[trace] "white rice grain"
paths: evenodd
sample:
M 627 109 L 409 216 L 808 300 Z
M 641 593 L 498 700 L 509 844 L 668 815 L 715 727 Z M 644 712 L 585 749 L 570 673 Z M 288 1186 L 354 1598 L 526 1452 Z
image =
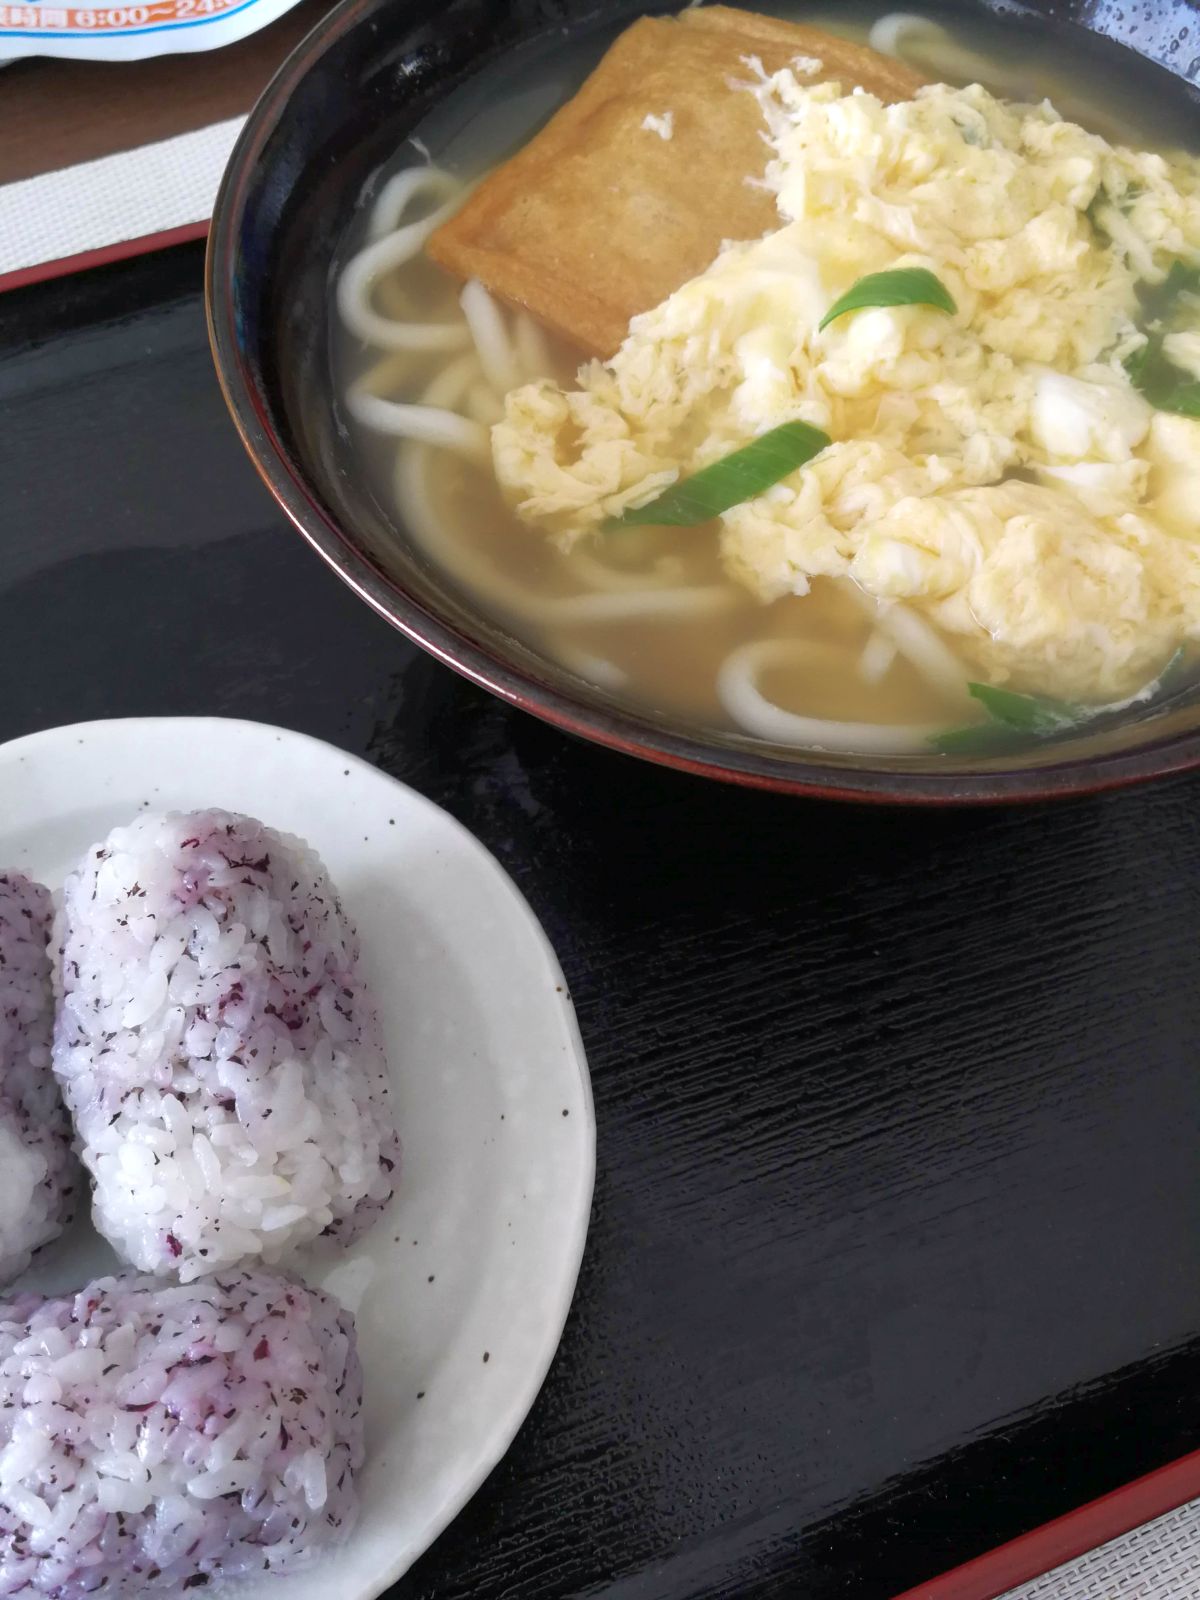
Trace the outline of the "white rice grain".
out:
M 81 1176 L 70 1149 L 70 1126 L 50 1068 L 53 1007 L 49 951 L 51 904 L 48 890 L 17 873 L 0 873 L 0 1284 L 9 1281 L 27 1266 L 33 1253 L 58 1235 L 73 1215 Z
M 0 1594 L 72 1600 L 94 1595 L 189 1594 L 227 1577 L 296 1570 L 348 1533 L 356 1513 L 354 1474 L 362 1460 L 362 1380 L 351 1317 L 325 1295 L 278 1276 L 232 1272 L 183 1289 L 130 1275 L 97 1280 L 73 1297 L 47 1300 L 24 1294 L 0 1309 Z
M 304 845 L 245 817 L 211 811 L 140 819 L 93 849 L 66 882 L 62 933 L 62 1003 L 55 1033 L 54 1064 L 94 1182 L 93 1219 L 122 1255 L 144 1271 L 177 1272 L 183 1281 L 251 1259 L 279 1261 L 323 1233 L 345 1243 L 371 1221 L 392 1194 L 398 1151 L 377 1016 L 359 971 L 359 943 L 317 856 Z

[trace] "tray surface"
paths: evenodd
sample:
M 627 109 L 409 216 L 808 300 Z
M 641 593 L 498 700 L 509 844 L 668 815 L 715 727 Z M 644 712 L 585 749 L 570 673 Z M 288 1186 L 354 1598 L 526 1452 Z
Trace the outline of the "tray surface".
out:
M 445 806 L 491 848 L 527 896 L 561 957 L 592 1067 L 600 1138 L 592 1233 L 564 1342 L 541 1397 L 509 1454 L 458 1520 L 392 1593 L 405 1600 L 541 1600 L 582 1593 L 614 1600 L 788 1594 L 882 1600 L 1200 1445 L 1200 1187 L 1195 1180 L 1200 1113 L 1194 1058 L 1200 1027 L 1200 776 L 1052 807 L 945 814 L 875 811 L 737 792 L 631 762 L 568 739 L 460 681 L 373 618 L 289 531 L 253 474 L 223 409 L 204 338 L 200 248 L 184 248 L 9 294 L 0 301 L 0 740 L 64 722 L 111 716 L 215 714 L 284 723 L 361 754 Z

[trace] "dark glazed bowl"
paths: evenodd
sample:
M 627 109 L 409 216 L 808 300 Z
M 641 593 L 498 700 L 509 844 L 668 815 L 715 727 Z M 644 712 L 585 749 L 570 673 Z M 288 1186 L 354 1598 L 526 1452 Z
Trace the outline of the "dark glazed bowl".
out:
M 415 550 L 376 499 L 332 407 L 327 320 L 331 273 L 365 184 L 420 121 L 481 71 L 520 72 L 560 47 L 564 37 L 595 36 L 598 48 L 638 14 L 677 6 L 561 0 L 343 0 L 294 51 L 252 112 L 230 162 L 217 203 L 208 249 L 207 298 L 212 346 L 224 393 L 244 443 L 276 500 L 311 545 L 368 604 L 433 655 L 497 695 L 569 731 L 622 751 L 692 772 L 762 788 L 863 800 L 950 803 L 1041 798 L 1104 789 L 1200 765 L 1200 704 L 1193 695 L 1114 726 L 1013 756 L 888 758 L 784 751 L 739 734 L 702 731 L 622 702 L 541 656 L 480 612 Z M 1084 74 L 1100 56 L 1111 73 L 1112 49 L 1097 34 L 1130 47 L 1122 72 L 1200 107 L 1193 81 L 1200 69 L 1200 21 L 1187 0 L 1042 0 L 1041 5 L 963 0 L 942 12 L 987 9 L 1012 30 L 1039 24 L 1035 49 L 1051 43 Z

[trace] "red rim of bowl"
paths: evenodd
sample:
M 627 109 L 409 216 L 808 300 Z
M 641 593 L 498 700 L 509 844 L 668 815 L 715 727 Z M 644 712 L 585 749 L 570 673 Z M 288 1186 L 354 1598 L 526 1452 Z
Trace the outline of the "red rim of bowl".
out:
M 400 584 L 376 567 L 329 515 L 286 446 L 264 405 L 236 333 L 234 302 L 236 251 L 250 180 L 297 84 L 334 42 L 354 27 L 378 0 L 342 0 L 294 49 L 254 106 L 234 148 L 217 197 L 207 245 L 205 297 L 210 344 L 224 398 L 247 451 L 272 496 L 305 540 L 360 598 L 407 637 L 464 677 L 556 727 L 608 748 L 681 771 L 766 790 L 818 798 L 889 804 L 953 805 L 1029 801 L 1096 793 L 1200 767 L 1200 730 L 1185 732 L 1126 752 L 1081 756 L 1034 767 L 993 768 L 958 773 L 873 766 L 835 766 L 810 757 L 791 760 L 750 745 L 740 752 L 642 722 L 634 711 L 614 712 L 587 705 L 499 658 L 493 651 L 438 618 Z

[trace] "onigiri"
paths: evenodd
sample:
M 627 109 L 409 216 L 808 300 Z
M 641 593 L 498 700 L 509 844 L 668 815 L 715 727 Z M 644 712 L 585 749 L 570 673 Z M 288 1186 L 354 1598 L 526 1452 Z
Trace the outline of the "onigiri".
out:
M 44 887 L 15 872 L 0 872 L 0 1283 L 8 1282 L 29 1264 L 32 1254 L 59 1234 L 72 1217 L 82 1173 L 72 1155 L 70 1126 L 51 1068 L 53 1009 L 50 956 L 48 952 L 52 913 L 51 897 Z
M 0 1595 L 50 1596 L 60 1600 L 156 1593 L 207 1592 L 211 1580 L 245 1574 L 294 1571 L 345 1536 L 356 1516 L 355 1472 L 362 1460 L 362 1381 L 352 1320 L 326 1296 L 283 1278 L 259 1272 L 230 1272 L 184 1287 L 137 1275 L 103 1277 L 70 1297 L 44 1299 L 26 1294 L 0 1305 Z
M 374 1219 L 393 1193 L 399 1151 L 378 1016 L 361 972 L 359 939 L 318 856 L 302 842 L 244 816 L 211 810 L 138 819 L 93 848 L 66 881 L 61 929 L 61 1004 L 55 1029 L 54 1064 L 93 1182 L 93 1220 L 125 1259 L 144 1271 L 178 1274 L 182 1282 L 241 1262 L 278 1262 L 320 1235 L 346 1243 Z

